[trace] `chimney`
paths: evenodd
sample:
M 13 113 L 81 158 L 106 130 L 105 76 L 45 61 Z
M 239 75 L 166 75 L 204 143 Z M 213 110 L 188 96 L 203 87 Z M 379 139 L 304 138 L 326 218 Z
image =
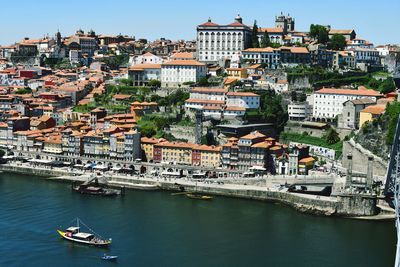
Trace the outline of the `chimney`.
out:
M 373 165 L 374 157 L 370 155 L 371 156 L 368 156 L 367 174 L 366 181 L 366 188 L 370 189 L 372 188 L 373 178 Z
M 347 156 L 348 164 L 347 169 L 346 182 L 345 187 L 347 188 L 351 187 L 352 179 L 352 155 L 350 152 Z

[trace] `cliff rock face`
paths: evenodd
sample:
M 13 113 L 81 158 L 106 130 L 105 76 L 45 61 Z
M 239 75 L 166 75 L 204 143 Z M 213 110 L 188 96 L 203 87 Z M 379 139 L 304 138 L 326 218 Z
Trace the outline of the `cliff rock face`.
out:
M 356 142 L 376 155 L 383 159 L 387 159 L 390 152 L 390 147 L 386 143 L 386 138 L 388 131 L 389 119 L 383 115 L 381 118 L 377 120 L 370 123 L 364 124 L 363 126 L 354 138 L 355 142 Z
M 297 76 L 295 77 L 291 77 L 288 82 L 289 82 L 289 90 L 294 90 L 307 88 L 311 88 L 311 84 L 308 76 Z

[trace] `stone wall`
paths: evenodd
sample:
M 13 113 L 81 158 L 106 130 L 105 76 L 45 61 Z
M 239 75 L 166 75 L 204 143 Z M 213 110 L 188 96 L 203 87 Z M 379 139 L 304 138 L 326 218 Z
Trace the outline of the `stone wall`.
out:
M 293 77 L 288 81 L 289 83 L 289 90 L 295 90 L 299 89 L 310 88 L 312 87 L 310 82 L 308 76 L 295 76 L 297 77 Z
M 332 215 L 341 216 L 368 216 L 375 215 L 379 212 L 376 206 L 377 201 L 376 197 L 359 195 L 340 195 L 336 197 L 330 197 L 316 196 L 293 193 L 282 191 L 273 191 L 263 187 L 231 185 L 214 185 L 202 184 L 197 186 L 184 180 L 179 183 L 165 179 L 148 180 L 137 178 L 119 177 L 111 177 L 111 181 L 127 182 L 133 184 L 137 183 L 158 185 L 163 190 L 179 191 L 180 187 L 184 187 L 185 191 L 193 191 L 201 193 L 221 196 L 242 198 L 282 203 L 292 207 L 302 212 L 314 214 L 332 216 Z M 16 166 L 0 165 L 0 170 L 8 172 L 47 177 L 63 176 L 68 174 L 66 171 L 61 171 L 53 169 L 34 169 L 22 166 Z M 71 181 L 77 178 L 71 177 Z
M 4 172 L 8 172 L 13 173 L 30 175 L 44 177 L 53 177 L 66 175 L 70 174 L 66 171 L 51 169 L 35 168 L 20 166 L 13 166 L 2 164 L 0 166 L 0 170 Z
M 386 175 L 387 167 L 388 163 L 379 157 L 373 154 L 369 151 L 361 146 L 362 145 L 357 144 L 352 140 L 343 142 L 343 149 L 342 166 L 347 168 L 348 162 L 346 155 L 350 153 L 353 155 L 353 170 L 358 172 L 365 173 L 367 168 L 366 164 L 368 161 L 368 155 L 373 155 L 374 159 L 373 170 L 374 176 L 380 176 L 384 177 Z

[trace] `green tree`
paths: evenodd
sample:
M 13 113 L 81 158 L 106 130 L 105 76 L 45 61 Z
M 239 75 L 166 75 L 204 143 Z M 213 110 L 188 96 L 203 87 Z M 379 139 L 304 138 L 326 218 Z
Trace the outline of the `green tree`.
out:
M 298 101 L 297 96 L 297 92 L 293 90 L 292 92 L 291 90 L 291 99 L 293 102 L 297 102 Z
M 208 86 L 209 84 L 208 79 L 207 77 L 203 77 L 199 79 L 198 84 L 200 86 Z
M 328 132 L 326 134 L 325 138 L 327 143 L 330 144 L 334 144 L 340 141 L 340 138 L 338 133 L 333 128 L 329 128 Z
M 282 131 L 288 119 L 288 115 L 285 111 L 282 106 L 282 96 L 276 94 L 274 90 L 269 90 L 264 93 L 261 102 L 261 110 L 262 116 L 266 121 L 274 124 L 278 132 Z
M 252 47 L 255 48 L 259 48 L 260 46 L 258 38 L 258 29 L 257 22 L 255 19 L 252 31 Z
M 140 126 L 140 131 L 143 136 L 150 137 L 154 136 L 157 132 L 157 131 L 154 125 L 148 124 L 146 124 L 141 127 Z
M 264 48 L 270 46 L 270 41 L 269 36 L 267 31 L 265 29 L 262 40 L 261 41 L 260 47 Z
M 388 131 L 386 137 L 386 143 L 387 145 L 391 145 L 393 144 L 393 140 L 396 129 L 397 121 L 400 114 L 400 102 L 397 102 L 397 101 L 390 104 L 388 102 L 384 115 L 389 118 Z
M 298 101 L 301 102 L 305 102 L 307 99 L 307 95 L 304 93 L 300 93 L 297 98 L 298 98 Z
M 380 93 L 385 94 L 392 92 L 396 89 L 393 79 L 389 77 L 382 82 L 381 83 L 378 88 L 380 92 Z
M 5 151 L 0 149 L 0 158 L 1 158 L 5 155 Z
M 329 34 L 327 29 L 325 26 L 316 24 L 311 24 L 310 26 L 310 30 L 309 34 L 310 36 L 318 41 L 318 43 L 325 44 L 328 42 L 329 38 Z
M 336 50 L 343 50 L 346 46 L 346 39 L 343 35 L 339 34 L 334 34 L 331 39 L 330 44 L 331 49 Z
M 161 82 L 158 80 L 153 79 L 149 81 L 148 84 L 149 86 L 158 88 L 161 87 Z

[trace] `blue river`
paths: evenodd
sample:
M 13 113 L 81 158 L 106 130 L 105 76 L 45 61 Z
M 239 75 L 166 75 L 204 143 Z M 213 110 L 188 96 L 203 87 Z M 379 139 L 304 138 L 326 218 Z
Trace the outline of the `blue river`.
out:
M 127 191 L 124 197 L 109 198 L 81 195 L 71 191 L 70 184 L 45 180 L 37 177 L 0 173 L 0 245 L 1 251 L 0 266 L 169 266 L 303 266 L 307 267 L 350 266 L 393 266 L 395 253 L 396 237 L 394 222 L 375 222 L 338 218 L 330 218 L 303 214 L 283 205 L 254 201 L 220 197 L 216 197 L 211 201 L 202 201 L 189 199 L 184 196 L 173 196 L 168 192 Z M 56 232 L 57 227 L 69 227 L 76 216 L 104 237 L 111 237 L 113 242 L 109 249 L 90 247 L 74 244 L 62 239 Z M 102 261 L 101 257 L 104 253 L 120 256 L 116 263 Z

